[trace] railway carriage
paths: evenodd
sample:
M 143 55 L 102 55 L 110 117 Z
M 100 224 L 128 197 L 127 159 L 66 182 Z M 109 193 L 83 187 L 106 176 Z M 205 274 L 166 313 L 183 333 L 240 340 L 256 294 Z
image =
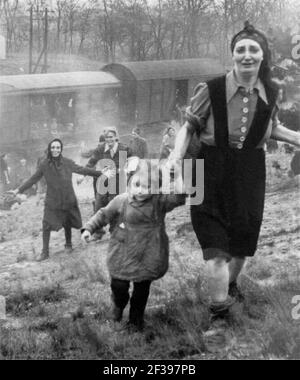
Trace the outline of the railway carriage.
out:
M 119 94 L 120 106 L 120 119 L 125 123 L 141 125 L 147 125 L 172 120 L 176 115 L 178 109 L 187 105 L 195 87 L 200 81 L 206 81 L 224 73 L 224 68 L 219 62 L 213 59 L 188 59 L 184 60 L 173 60 L 157 61 L 114 63 L 106 65 L 101 70 L 110 73 L 120 80 L 122 87 Z
M 76 143 L 86 136 L 94 137 L 99 135 L 99 130 L 102 125 L 118 124 L 118 91 L 121 86 L 120 81 L 110 74 L 99 71 L 100 72 L 75 72 L 43 74 L 0 76 L 0 150 L 25 152 L 29 149 L 34 150 L 47 142 L 54 137 L 59 137 L 70 144 Z
M 187 105 L 195 87 L 198 82 L 210 79 L 224 73 L 224 68 L 218 61 L 211 59 L 189 59 L 185 60 L 161 61 L 115 63 L 105 65 L 97 72 L 75 72 L 4 76 L 0 77 L 0 151 L 14 151 L 24 155 L 38 151 L 42 151 L 46 143 L 54 137 L 61 137 L 68 147 L 73 147 L 78 152 L 79 143 L 83 141 L 95 145 L 101 130 L 107 126 L 114 125 L 118 126 L 121 136 L 128 136 L 133 126 L 141 125 L 146 137 L 154 135 L 157 141 L 161 139 L 161 127 L 162 123 L 178 118 L 178 112 Z M 155 144 L 150 143 L 153 149 Z

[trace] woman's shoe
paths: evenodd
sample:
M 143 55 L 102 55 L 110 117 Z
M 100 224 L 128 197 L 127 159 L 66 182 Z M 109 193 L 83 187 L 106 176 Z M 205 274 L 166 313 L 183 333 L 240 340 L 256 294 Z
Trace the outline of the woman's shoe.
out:
M 134 322 L 129 320 L 126 325 L 126 329 L 127 329 L 129 333 L 143 332 L 145 327 L 144 320 L 142 319 L 143 320 L 134 321 Z
M 72 244 L 66 244 L 65 247 L 65 252 L 68 253 L 72 253 L 73 249 Z
M 47 251 L 42 251 L 41 255 L 40 256 L 37 260 L 37 262 L 41 262 L 49 259 L 49 252 Z

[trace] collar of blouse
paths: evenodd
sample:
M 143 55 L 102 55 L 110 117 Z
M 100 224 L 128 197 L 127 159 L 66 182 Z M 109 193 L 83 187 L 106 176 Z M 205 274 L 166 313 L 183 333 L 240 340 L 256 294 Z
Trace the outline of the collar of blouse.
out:
M 241 87 L 243 88 L 245 87 L 240 84 L 239 84 L 236 78 L 233 70 L 227 74 L 226 79 L 226 89 L 227 103 L 229 103 L 234 96 Z M 260 81 L 259 77 L 253 88 L 250 92 L 256 89 L 260 98 L 267 104 L 268 104 L 267 96 L 266 93 L 265 88 L 261 80 Z

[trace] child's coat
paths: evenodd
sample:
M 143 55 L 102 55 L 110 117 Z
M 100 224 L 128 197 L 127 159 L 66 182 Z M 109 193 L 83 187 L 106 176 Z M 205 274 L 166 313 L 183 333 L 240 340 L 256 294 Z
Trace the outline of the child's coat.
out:
M 166 272 L 168 268 L 169 258 L 169 240 L 165 230 L 165 215 L 176 207 L 185 204 L 185 195 L 153 195 L 148 199 L 141 202 L 134 199 L 127 193 L 118 196 L 110 202 L 108 206 L 100 210 L 83 228 L 93 233 L 99 227 L 117 220 L 116 227 L 113 229 L 109 245 L 108 268 L 112 278 L 137 282 L 148 280 L 155 280 L 161 278 Z

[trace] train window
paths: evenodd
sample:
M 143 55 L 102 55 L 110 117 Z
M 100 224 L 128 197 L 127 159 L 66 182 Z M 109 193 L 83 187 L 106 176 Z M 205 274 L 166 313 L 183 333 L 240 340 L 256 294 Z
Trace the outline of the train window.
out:
M 176 81 L 176 103 L 179 107 L 186 106 L 188 101 L 188 81 L 186 80 L 180 80 Z
M 34 95 L 32 96 L 31 97 L 31 107 L 37 107 L 44 106 L 46 105 L 46 101 L 44 96 L 42 95 Z

